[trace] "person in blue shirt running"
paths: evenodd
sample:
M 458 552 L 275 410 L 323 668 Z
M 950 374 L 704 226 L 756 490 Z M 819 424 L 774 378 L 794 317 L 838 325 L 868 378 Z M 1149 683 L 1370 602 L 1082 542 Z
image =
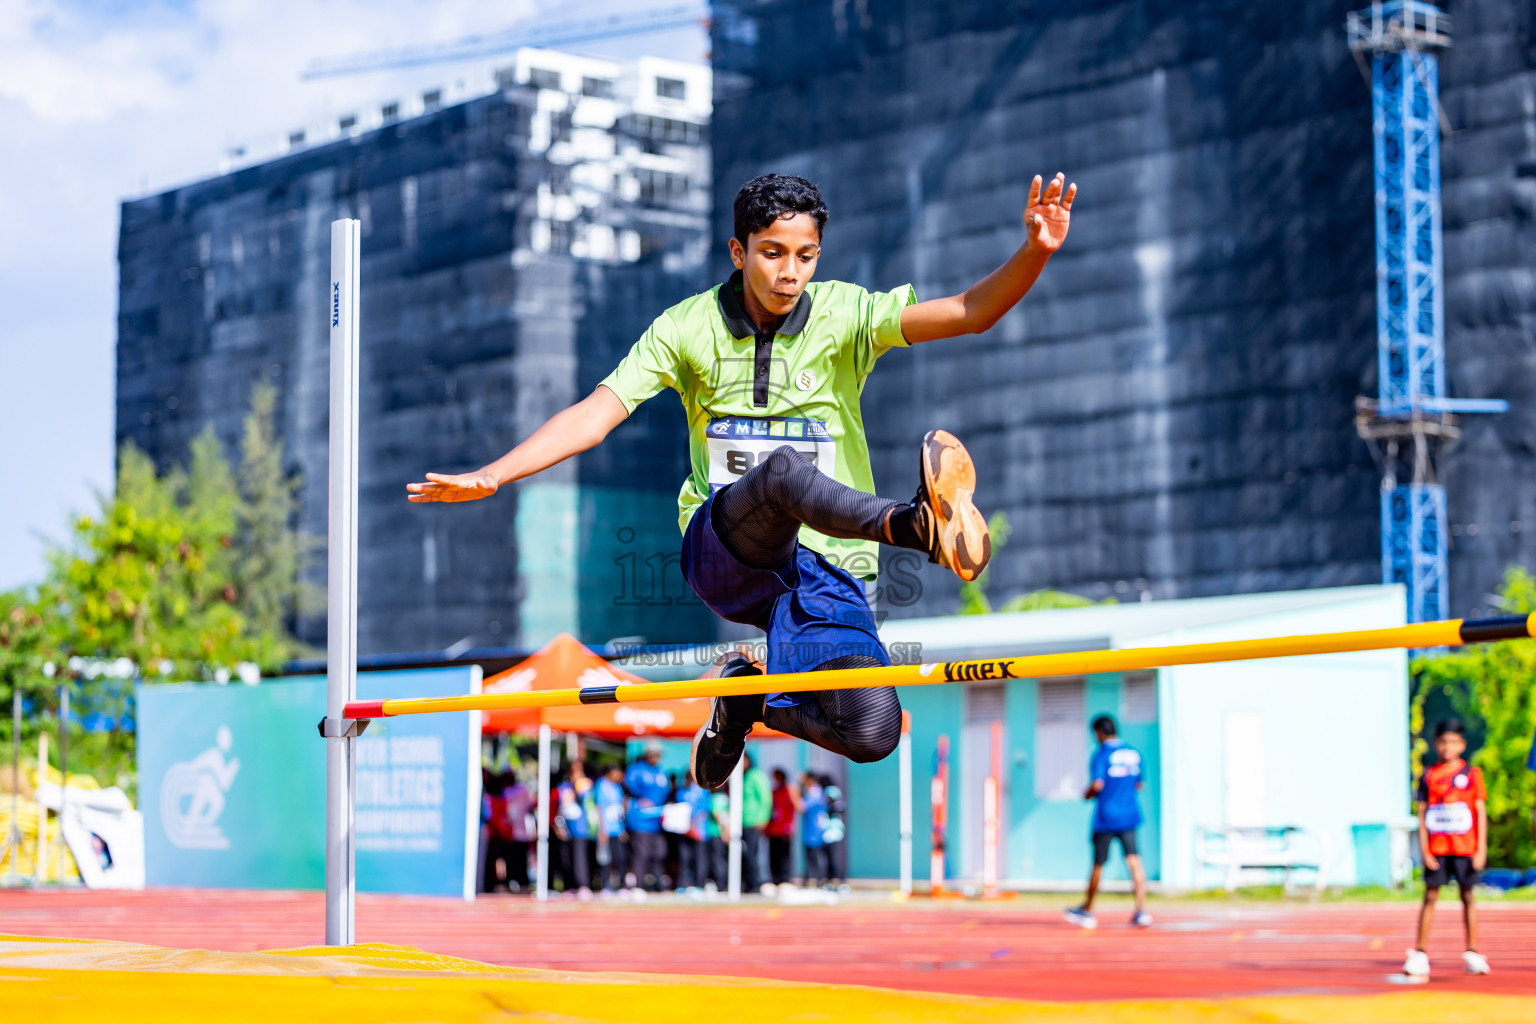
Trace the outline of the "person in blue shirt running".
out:
M 1136 840 L 1136 830 L 1144 822 L 1136 793 L 1142 785 L 1142 759 L 1140 754 L 1118 737 L 1116 723 L 1110 715 L 1100 715 L 1091 723 L 1098 745 L 1091 761 L 1089 785 L 1083 799 L 1096 801 L 1091 826 L 1093 865 L 1082 906 L 1064 911 L 1066 920 L 1088 930 L 1098 926 L 1091 908 L 1100 885 L 1102 869 L 1108 858 L 1112 843 L 1118 840 L 1134 885 L 1135 911 L 1130 922 L 1137 927 L 1149 927 L 1153 918 L 1145 911 L 1146 879 Z
M 648 875 L 652 878 L 654 887 L 659 890 L 663 884 L 664 864 L 667 854 L 667 842 L 662 830 L 662 812 L 672 788 L 670 779 L 660 766 L 663 750 L 659 741 L 650 740 L 645 743 L 642 759 L 630 765 L 625 777 L 625 787 L 632 798 L 626 819 L 630 840 L 631 869 L 635 877 L 636 889 L 644 889 Z

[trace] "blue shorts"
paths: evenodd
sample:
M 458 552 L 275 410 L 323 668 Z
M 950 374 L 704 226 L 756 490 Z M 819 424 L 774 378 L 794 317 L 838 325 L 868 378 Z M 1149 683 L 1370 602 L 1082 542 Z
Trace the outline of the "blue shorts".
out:
M 767 636 L 766 670 L 770 674 L 811 671 L 833 659 L 853 655 L 871 656 L 884 666 L 890 664 L 861 582 L 811 549 L 798 544 L 792 562 L 779 570 L 759 569 L 742 564 L 720 541 L 711 523 L 712 495 L 693 516 L 682 540 L 681 570 L 687 583 L 709 608 L 725 619 L 761 629 Z M 776 706 L 791 706 L 809 698 L 806 694 L 769 694 L 768 702 Z

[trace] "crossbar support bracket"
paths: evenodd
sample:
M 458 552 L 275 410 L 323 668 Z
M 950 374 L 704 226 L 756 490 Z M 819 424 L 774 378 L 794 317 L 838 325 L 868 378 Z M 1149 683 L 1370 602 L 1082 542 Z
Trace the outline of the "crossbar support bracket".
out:
M 350 718 L 334 719 L 324 716 L 318 723 L 319 736 L 326 739 L 341 738 L 356 738 L 361 736 L 368 726 L 370 719 L 354 719 Z

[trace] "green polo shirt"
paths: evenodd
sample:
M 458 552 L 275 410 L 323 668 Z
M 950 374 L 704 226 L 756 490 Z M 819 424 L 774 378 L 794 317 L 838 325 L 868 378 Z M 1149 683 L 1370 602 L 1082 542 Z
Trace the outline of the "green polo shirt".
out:
M 877 359 L 891 348 L 908 345 L 900 329 L 901 310 L 916 300 L 910 285 L 878 294 L 841 281 L 812 282 L 774 333 L 760 332 L 741 307 L 739 270 L 727 283 L 683 301 L 660 315 L 603 383 L 630 411 L 667 387 L 679 393 L 689 423 L 691 471 L 679 494 L 679 522 L 683 530 L 711 492 L 733 481 L 782 444 L 791 445 L 813 459 L 818 469 L 848 486 L 873 494 L 873 479 L 860 406 L 861 390 Z M 878 567 L 878 545 L 872 541 L 827 537 L 805 526 L 799 541 L 857 577 L 874 578 Z
M 743 826 L 749 828 L 763 828 L 771 818 L 772 800 L 771 785 L 767 775 L 762 769 L 754 767 L 744 771 L 743 786 Z

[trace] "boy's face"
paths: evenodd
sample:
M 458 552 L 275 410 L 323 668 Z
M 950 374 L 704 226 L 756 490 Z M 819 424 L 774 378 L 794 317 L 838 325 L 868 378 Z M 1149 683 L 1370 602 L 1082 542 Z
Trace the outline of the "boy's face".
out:
M 820 237 L 815 220 L 808 214 L 797 213 L 777 220 L 764 229 L 751 233 L 745 243 L 735 238 L 729 240 L 733 264 L 743 272 L 744 286 L 760 308 L 771 316 L 781 317 L 792 311 L 805 287 L 813 277 L 821 250 Z
M 1450 761 L 1460 758 L 1466 747 L 1466 741 L 1462 735 L 1452 732 L 1443 734 L 1435 739 L 1435 747 L 1437 754 L 1441 761 Z

